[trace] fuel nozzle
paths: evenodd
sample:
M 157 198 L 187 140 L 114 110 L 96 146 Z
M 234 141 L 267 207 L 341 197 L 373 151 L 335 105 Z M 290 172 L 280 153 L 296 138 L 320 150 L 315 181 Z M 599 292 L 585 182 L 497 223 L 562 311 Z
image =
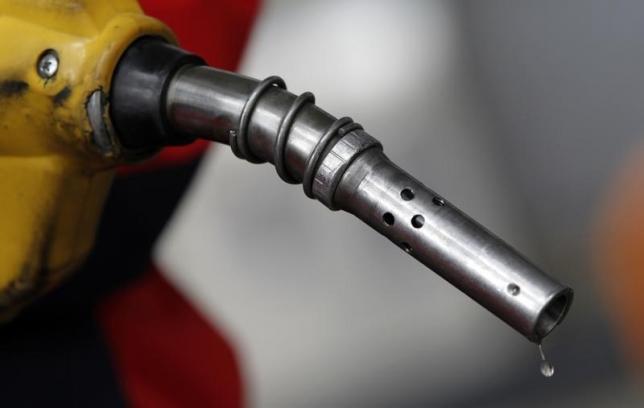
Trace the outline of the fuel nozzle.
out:
M 237 74 L 208 67 L 199 59 L 157 39 L 147 38 L 134 43 L 123 57 L 113 79 L 111 98 L 111 116 L 122 146 L 139 151 L 154 150 L 169 144 L 182 144 L 201 138 L 229 145 L 236 156 L 252 163 L 272 162 L 281 180 L 293 184 L 302 184 L 304 193 L 333 210 L 344 210 L 356 216 L 393 242 L 397 246 L 438 274 L 532 341 L 538 343 L 562 321 L 572 301 L 573 291 L 544 273 L 506 243 L 390 161 L 384 153 L 382 145 L 349 117 L 337 118 L 316 106 L 313 94 L 307 92 L 298 96 L 288 92 L 282 79 L 274 76 L 260 81 Z

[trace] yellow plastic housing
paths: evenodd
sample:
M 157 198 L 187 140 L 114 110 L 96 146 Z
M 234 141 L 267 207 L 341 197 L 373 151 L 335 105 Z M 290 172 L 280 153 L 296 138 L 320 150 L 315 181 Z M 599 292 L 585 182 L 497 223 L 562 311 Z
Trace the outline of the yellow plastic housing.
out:
M 0 316 L 12 315 L 18 307 L 51 287 L 82 262 L 92 248 L 97 225 L 119 156 L 102 154 L 94 145 L 86 106 L 90 95 L 97 89 L 109 93 L 111 76 L 120 57 L 130 43 L 142 36 L 153 35 L 175 42 L 170 30 L 157 20 L 145 16 L 135 0 L 0 0 Z M 59 60 L 59 69 L 54 77 L 45 80 L 38 74 L 37 62 L 46 50 L 55 50 Z

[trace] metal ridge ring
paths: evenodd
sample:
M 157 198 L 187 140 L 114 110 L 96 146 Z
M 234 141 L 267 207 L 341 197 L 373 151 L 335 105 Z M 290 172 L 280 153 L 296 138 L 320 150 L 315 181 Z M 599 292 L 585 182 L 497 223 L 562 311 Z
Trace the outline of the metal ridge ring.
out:
M 252 154 L 248 145 L 248 128 L 252 114 L 257 103 L 265 91 L 275 86 L 286 90 L 286 85 L 283 79 L 277 76 L 270 76 L 259 83 L 255 88 L 246 102 L 242 110 L 237 134 L 231 131 L 229 142 L 234 154 L 238 157 L 243 158 L 252 163 L 261 163 L 265 162 Z
M 322 137 L 315 147 L 313 151 L 306 161 L 303 177 L 303 189 L 308 198 L 314 198 L 312 188 L 315 172 L 318 166 L 322 154 L 340 128 L 349 124 L 354 123 L 350 117 L 342 117 L 344 118 L 337 119 L 329 128 Z
M 288 172 L 285 161 L 286 149 L 288 137 L 295 118 L 298 113 L 303 106 L 308 103 L 315 104 L 315 96 L 310 92 L 305 92 L 297 97 L 282 120 L 279 126 L 273 149 L 274 163 L 278 174 L 283 181 L 290 184 L 297 184 L 297 181 Z

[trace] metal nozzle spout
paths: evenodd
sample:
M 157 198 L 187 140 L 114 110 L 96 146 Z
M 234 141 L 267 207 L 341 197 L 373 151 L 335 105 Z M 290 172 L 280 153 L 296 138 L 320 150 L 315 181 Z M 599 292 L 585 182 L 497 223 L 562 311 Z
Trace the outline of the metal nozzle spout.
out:
M 562 321 L 572 301 L 573 291 L 545 274 L 507 244 L 394 164 L 386 157 L 380 143 L 349 118 L 337 119 L 315 105 L 313 95 L 307 92 L 299 96 L 287 92 L 284 82 L 278 76 L 259 81 L 236 74 L 198 65 L 187 65 L 173 73 L 160 102 L 169 129 L 167 133 L 181 135 L 182 141 L 197 136 L 230 145 L 236 155 L 253 163 L 272 162 L 280 178 L 289 183 L 302 183 L 305 194 L 320 201 L 332 210 L 344 210 L 355 215 L 419 261 L 437 273 L 530 340 L 538 343 Z M 119 86 L 119 78 L 115 78 L 115 86 Z M 127 86 L 137 86 L 130 81 Z
M 542 272 L 507 244 L 459 210 L 441 196 L 429 189 L 392 163 L 377 149 L 362 155 L 348 168 L 343 177 L 335 196 L 340 207 L 355 215 L 384 235 L 412 256 L 437 273 L 532 341 L 537 343 L 554 329 L 563 319 L 572 300 L 572 291 Z

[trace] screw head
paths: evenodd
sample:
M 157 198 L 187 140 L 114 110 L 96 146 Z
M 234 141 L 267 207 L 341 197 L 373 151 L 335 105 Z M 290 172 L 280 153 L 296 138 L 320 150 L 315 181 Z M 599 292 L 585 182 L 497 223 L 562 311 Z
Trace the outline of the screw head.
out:
M 50 49 L 43 52 L 39 58 L 37 65 L 37 68 L 39 76 L 44 79 L 50 79 L 54 77 L 58 71 L 59 67 L 59 59 L 58 55 L 55 50 Z

